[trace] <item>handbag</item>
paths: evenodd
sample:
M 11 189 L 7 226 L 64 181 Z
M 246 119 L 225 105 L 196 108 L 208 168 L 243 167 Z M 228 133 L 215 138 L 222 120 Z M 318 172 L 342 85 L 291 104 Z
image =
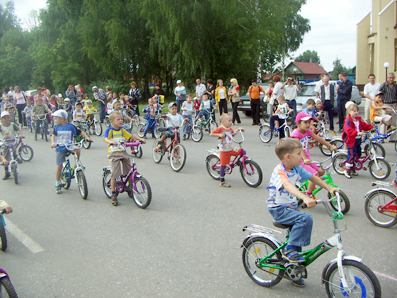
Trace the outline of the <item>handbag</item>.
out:
M 265 95 L 263 101 L 263 102 L 268 103 L 270 102 L 270 97 L 267 95 Z

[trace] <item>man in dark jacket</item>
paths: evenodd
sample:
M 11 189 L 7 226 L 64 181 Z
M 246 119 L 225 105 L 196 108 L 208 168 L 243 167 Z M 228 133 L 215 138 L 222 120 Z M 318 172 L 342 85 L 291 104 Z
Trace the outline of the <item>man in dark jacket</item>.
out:
M 342 77 L 343 75 L 343 80 L 337 90 L 339 105 L 338 113 L 339 115 L 339 124 L 340 132 L 344 131 L 343 130 L 343 126 L 344 120 L 346 117 L 346 110 L 345 103 L 351 99 L 352 88 L 353 86 L 352 82 L 348 80 L 348 74 L 343 72 Z

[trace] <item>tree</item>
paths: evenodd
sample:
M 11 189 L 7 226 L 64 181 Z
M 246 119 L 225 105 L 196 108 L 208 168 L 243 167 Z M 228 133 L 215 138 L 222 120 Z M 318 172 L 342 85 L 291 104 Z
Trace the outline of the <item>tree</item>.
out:
M 342 65 L 341 61 L 342 60 L 337 57 L 335 61 L 333 63 L 334 68 L 333 70 L 332 79 L 334 80 L 338 80 L 338 77 L 339 73 L 343 73 L 349 71 L 347 70 L 349 69 Z
M 296 62 L 311 62 L 316 63 L 320 65 L 321 65 L 320 58 L 318 55 L 317 51 L 313 51 L 307 50 L 304 52 L 295 59 Z

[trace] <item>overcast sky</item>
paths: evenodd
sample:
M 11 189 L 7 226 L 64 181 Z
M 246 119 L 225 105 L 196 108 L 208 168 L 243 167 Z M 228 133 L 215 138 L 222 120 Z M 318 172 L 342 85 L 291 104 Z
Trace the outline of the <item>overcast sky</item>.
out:
M 311 31 L 305 35 L 302 45 L 292 56 L 296 57 L 306 50 L 316 50 L 320 57 L 322 66 L 329 72 L 333 69 L 333 62 L 337 56 L 341 59 L 343 65 L 350 67 L 356 66 L 356 24 L 362 20 L 371 10 L 372 0 L 307 0 L 307 4 L 302 7 L 301 14 L 310 20 Z M 46 7 L 46 0 L 14 0 L 15 12 L 22 21 L 27 24 L 27 19 L 30 11 Z M 8 1 L 0 0 L 3 5 Z

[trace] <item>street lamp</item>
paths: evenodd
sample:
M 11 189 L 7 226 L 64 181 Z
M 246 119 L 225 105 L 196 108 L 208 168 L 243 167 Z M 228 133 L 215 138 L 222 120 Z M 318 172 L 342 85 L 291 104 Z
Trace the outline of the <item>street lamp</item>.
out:
M 387 77 L 388 75 L 387 70 L 390 65 L 387 61 L 386 63 L 385 61 L 384 66 L 386 70 L 386 80 L 387 82 Z

